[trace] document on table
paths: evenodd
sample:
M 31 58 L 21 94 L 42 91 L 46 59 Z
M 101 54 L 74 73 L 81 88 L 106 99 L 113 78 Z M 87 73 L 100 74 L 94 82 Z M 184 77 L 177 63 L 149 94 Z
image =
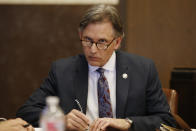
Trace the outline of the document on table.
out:
M 40 128 L 35 128 L 34 127 L 35 131 L 42 131 L 42 129 Z
M 34 127 L 35 131 L 42 131 L 42 129 L 40 128 L 35 128 Z M 192 131 L 196 131 L 196 129 L 192 129 Z

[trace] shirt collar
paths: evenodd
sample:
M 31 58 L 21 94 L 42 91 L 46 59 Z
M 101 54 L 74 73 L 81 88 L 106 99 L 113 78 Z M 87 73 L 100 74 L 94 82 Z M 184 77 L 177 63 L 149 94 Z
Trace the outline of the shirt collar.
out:
M 102 68 L 108 71 L 114 71 L 115 70 L 116 56 L 115 50 L 112 55 L 108 61 Z M 89 69 L 89 71 L 92 72 L 96 71 L 96 70 L 101 67 L 96 66 L 92 66 L 89 64 L 88 63 Z

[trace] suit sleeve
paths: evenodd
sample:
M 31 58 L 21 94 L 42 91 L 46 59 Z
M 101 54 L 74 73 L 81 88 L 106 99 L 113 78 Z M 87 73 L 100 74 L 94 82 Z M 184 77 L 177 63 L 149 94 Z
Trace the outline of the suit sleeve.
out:
M 175 127 L 175 121 L 172 116 L 170 112 L 170 109 L 165 96 L 161 88 L 161 85 L 154 63 L 152 62 L 149 67 L 148 72 L 148 80 L 146 88 L 146 115 L 142 116 L 133 116 L 127 117 L 133 121 L 133 123 L 131 127 L 131 131 L 155 131 L 155 129 L 159 129 L 160 128 L 160 124 L 163 123 L 170 126 Z
M 40 88 L 39 88 L 33 93 L 22 107 L 17 111 L 16 116 L 21 118 L 25 120 L 31 124 L 35 127 L 38 127 L 38 123 L 39 121 L 40 115 L 45 106 L 45 98 L 48 96 L 54 96 L 56 93 L 55 89 L 56 85 L 55 72 L 55 64 L 53 64 L 48 76 L 44 81 Z

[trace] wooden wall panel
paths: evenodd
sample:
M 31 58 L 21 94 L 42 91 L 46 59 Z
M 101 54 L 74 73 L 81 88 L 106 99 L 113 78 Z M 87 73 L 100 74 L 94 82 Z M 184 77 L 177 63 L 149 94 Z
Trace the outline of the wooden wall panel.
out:
M 64 57 L 68 57 L 82 52 L 78 35 L 77 29 L 79 21 L 77 21 L 81 18 L 81 14 L 89 7 L 87 6 L 73 6 L 37 5 L 0 5 L 0 66 L 1 70 L 0 77 L 0 99 L 1 103 L 0 110 L 0 116 L 10 118 L 14 117 L 16 111 L 25 101 L 34 90 L 39 87 L 42 82 L 47 75 L 50 68 L 51 63 L 55 60 Z
M 162 82 L 163 87 L 169 87 L 170 75 L 171 70 L 175 67 L 196 67 L 196 58 L 195 60 L 196 52 L 196 7 L 196 0 L 133 0 L 127 0 L 126 9 L 126 20 L 127 18 L 126 25 L 127 23 L 126 32 L 126 50 L 133 53 L 148 57 L 154 60 L 158 70 L 160 78 Z

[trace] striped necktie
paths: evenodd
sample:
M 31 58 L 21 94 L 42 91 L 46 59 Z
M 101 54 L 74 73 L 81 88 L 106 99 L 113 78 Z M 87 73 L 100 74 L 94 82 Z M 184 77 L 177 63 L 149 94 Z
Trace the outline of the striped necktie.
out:
M 100 76 L 98 80 L 98 89 L 97 87 L 98 94 L 98 100 L 99 114 L 99 118 L 108 117 L 112 118 L 113 117 L 111 103 L 110 97 L 110 93 L 107 79 L 106 78 L 104 75 L 104 71 L 106 71 L 102 68 L 100 68 L 96 70 L 100 75 Z

